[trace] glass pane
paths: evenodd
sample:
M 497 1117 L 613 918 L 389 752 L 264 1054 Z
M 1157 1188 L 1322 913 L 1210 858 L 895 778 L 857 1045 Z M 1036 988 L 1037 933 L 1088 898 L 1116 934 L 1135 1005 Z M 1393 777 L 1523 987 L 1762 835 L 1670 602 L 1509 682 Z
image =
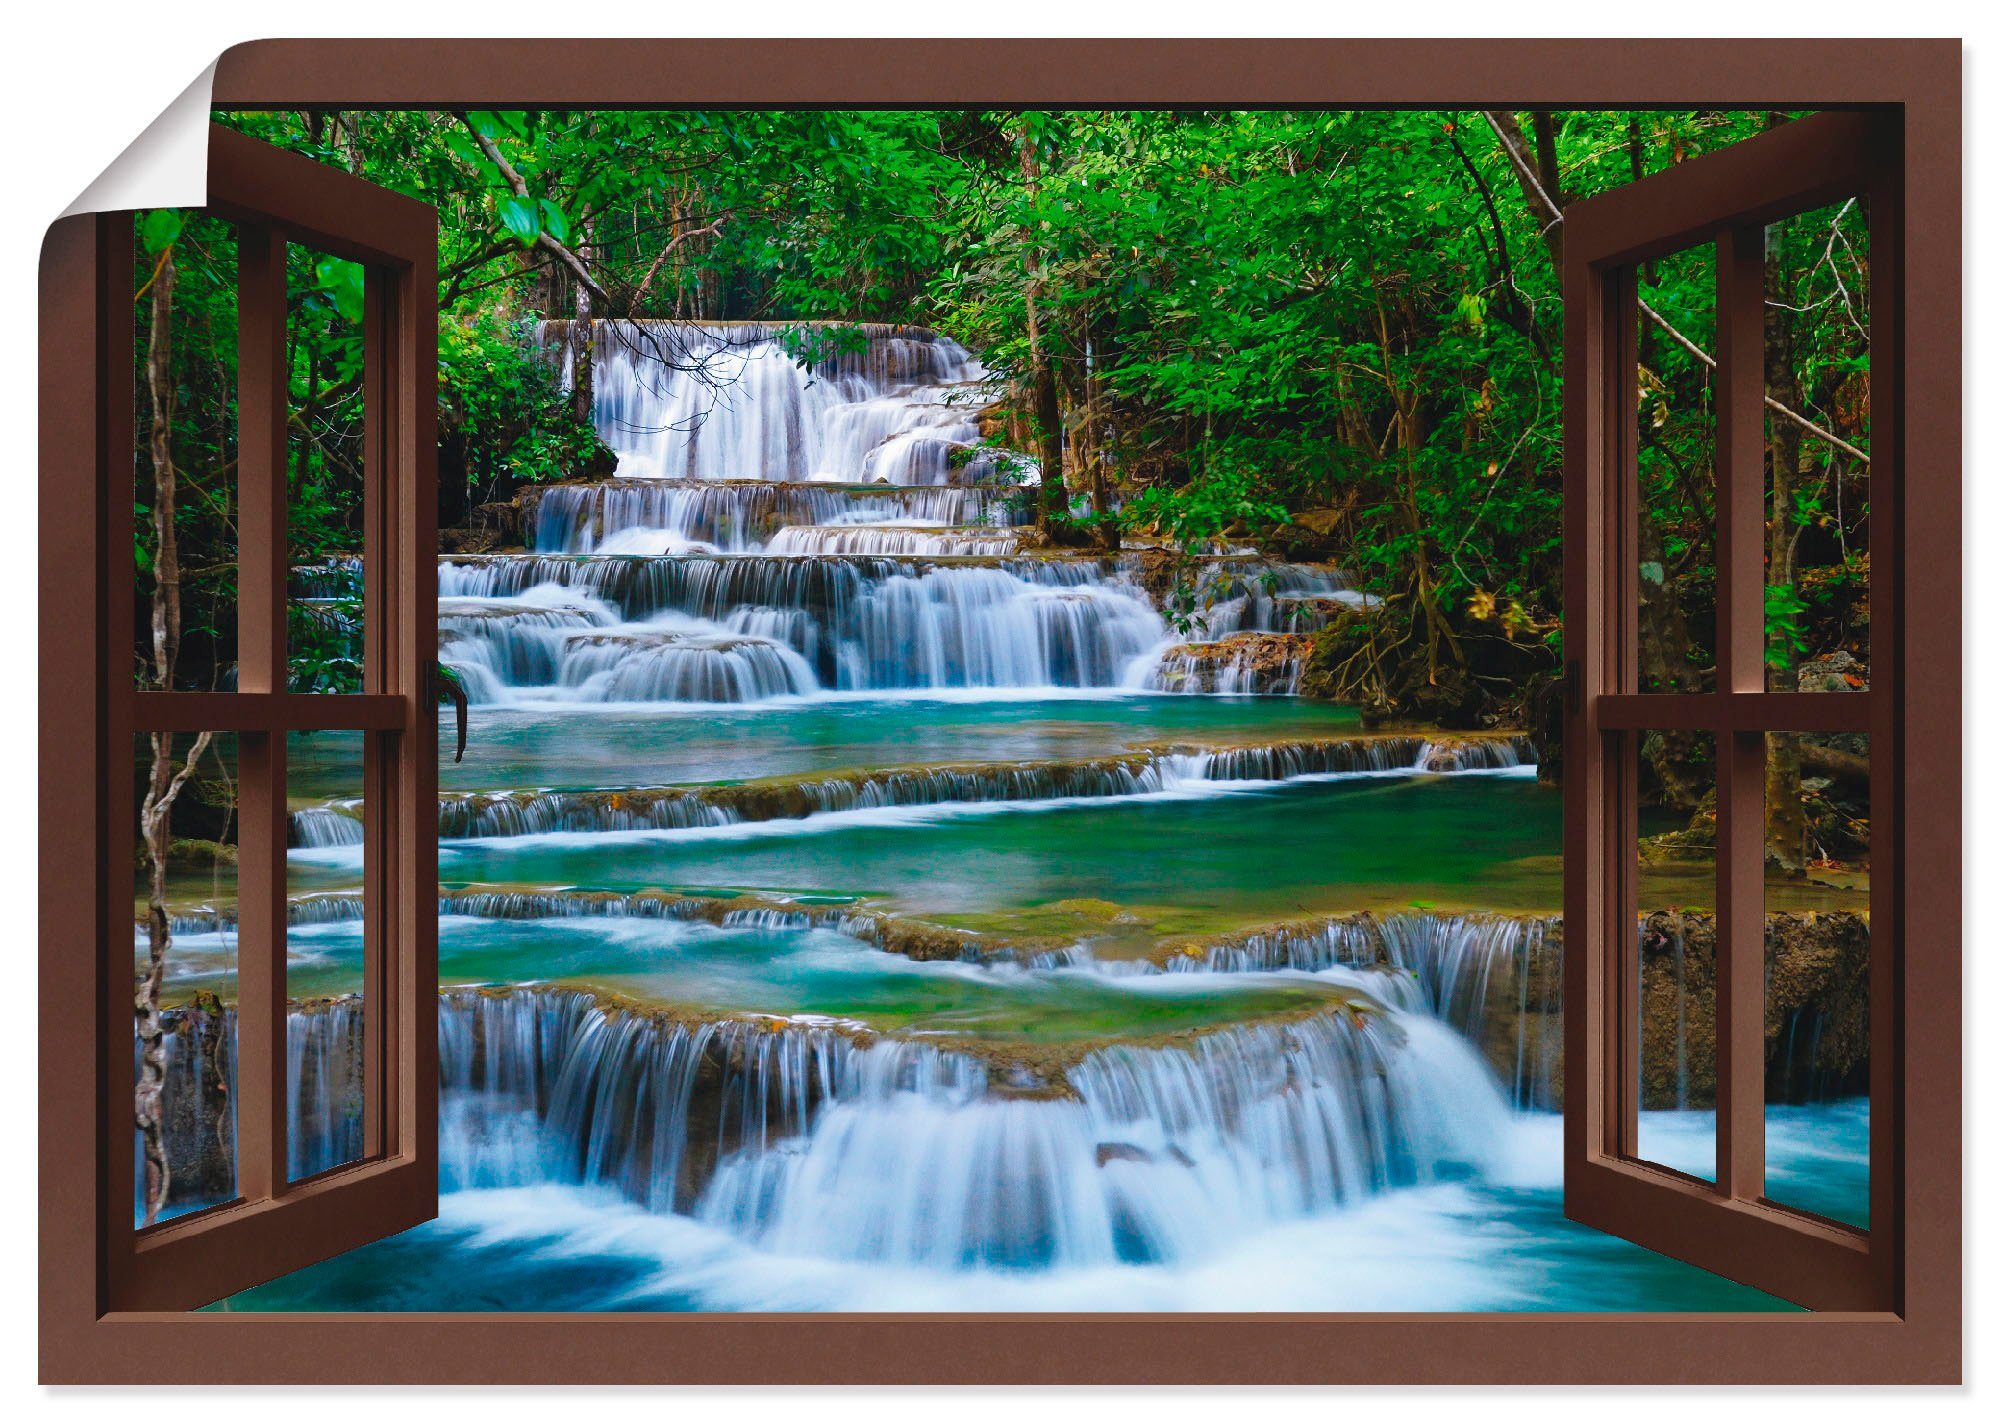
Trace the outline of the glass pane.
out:
M 208 690 L 233 688 L 236 635 L 237 244 L 231 225 L 203 215 L 163 209 L 138 214 L 135 227 L 134 314 L 135 343 L 134 476 L 135 574 L 141 606 L 135 619 L 135 682 L 141 689 Z
M 135 738 L 136 869 L 134 1082 L 135 1086 L 134 1223 L 147 1225 L 228 1201 L 235 1197 L 235 1005 L 237 997 L 235 736 L 227 733 L 141 735 Z
M 1865 200 L 1852 199 L 1779 222 L 1766 229 L 1766 393 L 1796 417 L 1766 411 L 1765 489 L 1767 509 L 1766 658 L 1772 690 L 1843 691 L 1867 686 L 1869 671 L 1869 465 L 1870 420 L 1868 212 Z
M 1694 692 L 1712 687 L 1715 643 L 1715 408 L 1713 371 L 1686 343 L 1712 354 L 1715 340 L 1715 248 L 1710 244 L 1677 252 L 1642 266 L 1637 289 L 1641 306 L 1635 316 L 1638 505 L 1637 592 L 1639 622 L 1637 687 L 1640 692 Z
M 1766 1198 L 1864 1228 L 1868 1223 L 1870 860 L 1869 737 L 1772 734 L 1766 736 L 1766 925 L 1767 1037 Z
M 1637 1065 L 1640 1114 L 1637 1156 L 1707 1180 L 1715 1179 L 1716 1012 L 1715 943 L 1716 872 L 1716 814 L 1714 742 L 1708 733 L 1654 732 L 1642 736 L 1640 775 L 1642 802 L 1637 870 L 1637 951 L 1640 980 Z
M 289 685 L 294 692 L 352 693 L 361 691 L 363 644 L 362 596 L 364 424 L 363 267 L 292 243 L 288 248 L 287 348 L 289 361 L 288 421 L 290 453 L 288 527 L 293 571 L 288 601 Z
M 289 736 L 287 770 L 291 834 L 287 862 L 289 910 L 287 986 L 290 1009 L 287 1031 L 289 1173 L 294 1181 L 363 1158 L 364 1023 L 362 885 L 364 842 L 361 818 L 362 760 L 366 732 L 322 731 Z

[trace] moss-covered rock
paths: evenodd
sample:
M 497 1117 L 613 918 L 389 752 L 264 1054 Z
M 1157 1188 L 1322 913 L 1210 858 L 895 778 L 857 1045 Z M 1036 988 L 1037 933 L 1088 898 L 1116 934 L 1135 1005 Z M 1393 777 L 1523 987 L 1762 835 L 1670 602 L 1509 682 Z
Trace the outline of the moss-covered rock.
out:
M 1766 942 L 1766 1095 L 1781 1103 L 1857 1091 L 1866 1087 L 1870 921 L 1865 911 L 1767 915 Z M 1640 923 L 1641 997 L 1640 1064 L 1641 1106 L 1647 1108 L 1712 1108 L 1716 1089 L 1716 924 L 1712 913 L 1663 910 L 1647 914 Z
M 1297 691 L 1303 666 L 1311 648 L 1311 637 L 1301 633 L 1246 632 L 1209 642 L 1189 642 L 1168 647 L 1161 655 L 1153 678 L 1162 690 L 1208 693 L 1287 694 Z

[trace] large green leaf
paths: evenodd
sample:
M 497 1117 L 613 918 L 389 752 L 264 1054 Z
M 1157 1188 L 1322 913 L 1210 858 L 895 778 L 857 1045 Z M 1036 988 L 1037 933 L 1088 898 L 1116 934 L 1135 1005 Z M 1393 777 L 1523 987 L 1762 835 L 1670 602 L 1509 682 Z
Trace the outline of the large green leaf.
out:
M 536 203 L 529 198 L 511 194 L 500 199 L 496 206 L 497 213 L 503 226 L 524 246 L 533 245 L 543 229 L 542 216 Z
M 317 261 L 315 274 L 319 285 L 333 303 L 342 319 L 357 325 L 362 321 L 365 303 L 365 270 L 360 264 L 340 258 L 326 257 Z
M 145 214 L 139 225 L 139 235 L 142 248 L 149 255 L 157 254 L 178 239 L 185 225 L 185 213 L 174 209 L 155 209 Z

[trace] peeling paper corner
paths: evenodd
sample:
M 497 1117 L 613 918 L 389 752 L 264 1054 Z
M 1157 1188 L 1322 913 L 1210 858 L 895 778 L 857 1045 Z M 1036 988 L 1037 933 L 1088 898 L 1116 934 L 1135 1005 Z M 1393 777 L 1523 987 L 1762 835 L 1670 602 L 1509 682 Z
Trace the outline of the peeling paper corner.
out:
M 208 195 L 207 172 L 208 128 L 216 61 L 212 63 L 118 155 L 62 214 L 62 218 L 84 213 L 169 208 L 198 208 L 206 205 Z

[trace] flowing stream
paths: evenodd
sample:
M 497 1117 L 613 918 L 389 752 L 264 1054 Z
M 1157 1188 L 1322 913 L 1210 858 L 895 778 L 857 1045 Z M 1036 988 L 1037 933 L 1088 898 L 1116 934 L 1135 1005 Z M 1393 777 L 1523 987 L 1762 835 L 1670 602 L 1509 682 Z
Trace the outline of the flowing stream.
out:
M 475 701 L 467 762 L 443 768 L 440 922 L 443 1184 L 440 1220 L 231 1300 L 238 1308 L 633 1309 L 1761 1309 L 1775 1302 L 1561 1220 L 1559 806 L 1519 734 L 1365 733 L 1352 712 L 1294 697 L 1308 632 L 1365 600 L 1335 571 L 1219 551 L 1202 565 L 1191 622 L 1166 613 L 1157 555 L 1050 553 L 1019 522 L 1026 463 L 981 441 L 980 411 L 994 396 L 974 354 L 919 327 L 785 328 L 600 322 L 590 333 L 598 428 L 621 457 L 616 477 L 540 490 L 523 552 L 440 560 L 440 639 Z M 322 735 L 293 738 L 290 1075 L 293 1174 L 311 1174 L 358 1152 L 362 937 L 359 743 Z M 168 1090 L 177 1211 L 227 1197 L 234 1166 L 223 1104 L 233 1097 L 234 907 L 221 885 L 183 886 L 169 980 Z M 1799 1204 L 1840 1215 L 1866 1180 L 1866 1103 L 1786 1105 L 1772 1126 L 1773 1180 L 1795 1180 Z M 1699 1171 L 1714 1117 L 1685 1096 L 1646 1124 L 1661 1160 Z M 308 591 L 332 597 L 352 571 L 326 568 Z M 1813 1004 L 1790 1027 L 1815 1052 Z

